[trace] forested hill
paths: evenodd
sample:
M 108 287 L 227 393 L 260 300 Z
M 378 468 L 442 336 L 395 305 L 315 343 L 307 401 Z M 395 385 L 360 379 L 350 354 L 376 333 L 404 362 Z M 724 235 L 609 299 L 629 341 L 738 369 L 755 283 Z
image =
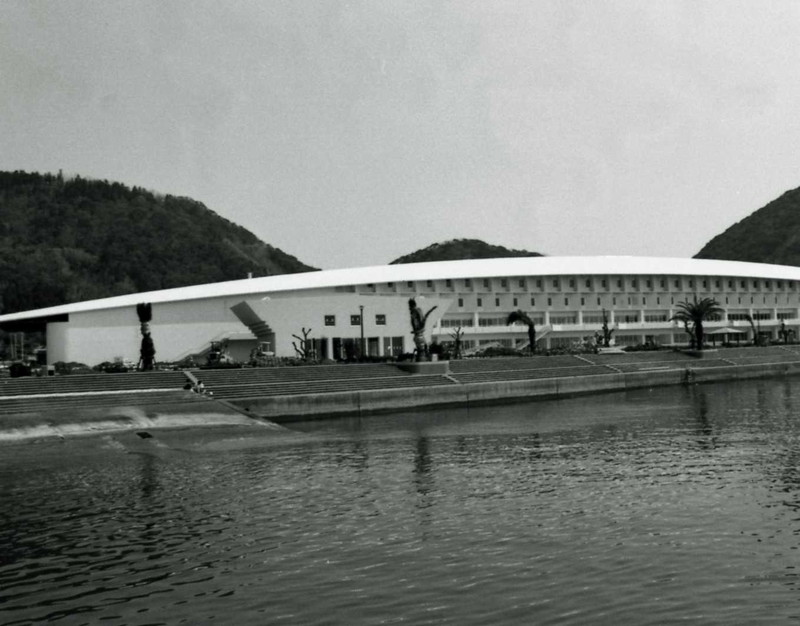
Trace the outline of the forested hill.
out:
M 700 258 L 745 261 L 800 266 L 800 188 L 786 192 L 781 196 L 732 226 L 709 241 L 694 258 Z
M 247 230 L 219 216 L 201 203 L 188 198 L 154 194 L 141 188 L 77 177 L 65 180 L 59 175 L 18 172 L 0 172 L 0 312 L 5 313 L 128 293 L 245 278 L 250 271 L 255 276 L 289 273 L 313 270 L 292 256 L 261 241 Z
M 509 249 L 502 246 L 489 244 L 481 240 L 475 239 L 455 239 L 448 241 L 434 244 L 401 257 L 391 262 L 391 264 L 398 264 L 453 260 L 513 257 L 544 256 L 539 253 L 522 250 Z

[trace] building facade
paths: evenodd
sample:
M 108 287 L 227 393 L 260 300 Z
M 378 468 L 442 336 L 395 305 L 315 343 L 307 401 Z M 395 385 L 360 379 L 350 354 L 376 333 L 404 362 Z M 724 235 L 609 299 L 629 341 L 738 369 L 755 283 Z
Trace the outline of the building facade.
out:
M 335 270 L 249 279 L 129 295 L 0 316 L 0 326 L 11 331 L 30 329 L 47 330 L 48 362 L 75 361 L 91 364 L 118 359 L 137 361 L 140 340 L 136 303 L 150 302 L 153 310 L 152 333 L 159 361 L 177 361 L 190 355 L 202 355 L 212 341 L 226 341 L 233 357 L 243 361 L 257 347 L 276 356 L 294 356 L 301 337 L 308 340 L 313 353 L 322 359 L 361 355 L 394 356 L 413 350 L 408 304 L 411 298 L 425 312 L 430 311 L 427 341 L 448 342 L 458 328 L 467 353 L 490 345 L 523 348 L 528 344 L 527 327 L 507 324 L 509 312 L 523 310 L 536 324 L 539 349 L 563 347 L 594 339 L 606 320 L 617 346 L 644 344 L 675 345 L 689 342 L 684 328 L 672 319 L 679 303 L 708 297 L 716 300 L 725 313 L 706 324 L 710 341 L 746 342 L 756 333 L 775 340 L 781 331 L 798 333 L 800 322 L 800 268 L 726 261 L 629 257 L 535 257 L 525 258 L 454 261 Z

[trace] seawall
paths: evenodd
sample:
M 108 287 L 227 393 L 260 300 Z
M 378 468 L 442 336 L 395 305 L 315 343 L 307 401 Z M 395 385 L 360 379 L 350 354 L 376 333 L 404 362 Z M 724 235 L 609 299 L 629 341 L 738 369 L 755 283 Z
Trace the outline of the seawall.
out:
M 108 434 L 129 431 L 148 431 L 153 429 L 190 428 L 216 426 L 253 426 L 280 429 L 277 425 L 241 414 L 241 410 L 226 403 L 217 401 L 149 404 L 144 393 L 140 403 L 128 403 L 112 407 L 84 407 L 74 411 L 31 411 L 26 413 L 0 414 L 0 443 L 52 437 L 64 437 L 77 435 Z
M 721 382 L 742 379 L 768 378 L 800 374 L 800 361 L 768 364 L 742 365 L 612 373 L 600 375 L 456 384 L 446 386 L 409 388 L 400 390 L 367 390 L 232 400 L 231 404 L 238 406 L 247 414 L 278 422 L 285 422 L 341 416 L 363 415 L 439 406 L 465 406 L 536 399 L 549 399 L 579 395 L 674 385 Z

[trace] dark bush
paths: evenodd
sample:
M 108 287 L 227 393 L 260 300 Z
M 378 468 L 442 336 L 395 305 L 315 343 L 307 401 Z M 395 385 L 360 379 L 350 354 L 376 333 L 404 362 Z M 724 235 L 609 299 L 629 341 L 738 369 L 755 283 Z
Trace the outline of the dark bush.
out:
M 67 375 L 83 373 L 89 373 L 93 370 L 88 365 L 77 362 L 66 362 L 60 361 L 53 364 L 53 366 L 57 375 Z
M 11 378 L 14 378 L 31 376 L 32 371 L 30 366 L 23 363 L 17 362 L 12 364 L 9 368 L 9 373 Z
M 108 373 L 124 373 L 129 371 L 129 368 L 121 362 L 110 362 L 106 361 L 92 367 L 93 370 Z
M 654 351 L 657 351 L 663 349 L 660 345 L 652 343 L 647 344 L 639 344 L 630 346 L 626 346 L 621 349 L 626 352 Z

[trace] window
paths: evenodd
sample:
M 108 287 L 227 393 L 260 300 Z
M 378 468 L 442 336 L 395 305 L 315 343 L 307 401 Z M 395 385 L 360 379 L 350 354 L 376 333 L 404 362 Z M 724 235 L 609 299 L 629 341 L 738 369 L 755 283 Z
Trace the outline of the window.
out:
M 507 279 L 503 278 L 505 279 L 501 279 L 501 287 L 503 288 L 507 288 L 508 284 L 508 283 Z
M 584 313 L 582 319 L 584 324 L 603 324 L 603 316 L 601 312 L 595 312 L 588 312 Z
M 617 287 L 618 289 L 622 289 L 622 281 L 621 279 L 617 279 Z
M 536 287 L 539 289 L 542 289 L 542 281 L 541 279 L 537 279 L 536 283 Z
M 632 282 L 632 288 L 634 289 L 638 289 L 638 281 L 635 279 L 633 279 Z
M 665 279 L 661 278 L 663 279 L 660 279 L 660 287 L 661 289 L 665 289 L 666 288 Z
M 351 326 L 360 326 L 361 322 L 361 315 L 356 314 L 350 316 L 351 322 Z
M 462 307 L 464 306 L 464 302 L 463 298 L 458 298 L 458 307 Z
M 575 279 L 569 279 L 569 287 L 571 288 L 575 288 Z
M 499 298 L 495 298 L 495 306 L 498 307 L 500 306 L 500 300 Z
M 387 285 L 388 288 L 390 289 L 394 289 L 394 283 L 392 282 L 388 282 Z
M 324 322 L 325 326 L 335 326 L 336 322 L 335 315 L 325 315 L 324 318 Z
M 607 281 L 606 279 L 602 279 L 601 281 L 601 285 L 603 289 L 606 289 L 607 287 Z
M 507 326 L 507 319 L 504 315 L 503 317 L 499 317 L 479 318 L 478 323 L 479 327 L 502 326 Z
M 465 279 L 464 283 L 466 288 L 471 288 L 472 286 L 472 284 L 471 279 Z
M 548 297 L 547 302 L 548 306 L 552 306 L 552 299 Z
M 446 279 L 445 284 L 446 288 L 452 288 L 452 280 L 450 279 Z
M 703 289 L 706 290 L 707 288 L 707 280 L 704 279 L 702 282 Z
M 564 300 L 564 305 L 567 306 L 569 305 L 569 300 L 570 299 L 566 298 Z
M 585 283 L 585 287 L 588 289 L 592 288 L 591 287 L 591 281 L 590 279 L 586 279 Z
M 733 282 L 732 280 L 728 280 L 728 287 L 729 289 L 733 289 Z
M 524 279 L 520 279 L 519 278 L 518 283 L 519 288 L 524 289 L 525 287 L 525 281 Z
M 646 287 L 647 289 L 651 289 L 652 287 L 652 281 L 651 279 L 647 279 L 646 282 Z
M 583 297 L 579 300 L 581 301 L 581 306 L 584 306 L 585 304 L 585 300 Z
M 384 314 L 376 314 L 375 319 L 375 321 L 376 325 L 381 326 L 385 326 L 386 324 L 386 315 Z
M 445 328 L 456 328 L 464 326 L 470 327 L 474 326 L 474 322 L 472 318 L 464 318 L 462 319 L 445 319 L 441 320 L 441 326 Z
M 482 307 L 482 298 L 477 298 L 477 305 L 478 307 Z
M 487 279 L 483 279 L 483 287 L 488 289 L 490 285 L 489 284 L 489 280 Z
M 536 305 L 535 302 L 535 298 L 532 297 L 530 301 L 532 307 Z
M 554 289 L 559 289 L 559 281 L 558 279 L 554 279 L 553 281 L 553 285 Z
M 516 307 L 518 306 L 518 300 L 515 296 L 515 298 L 513 298 L 513 306 Z
M 431 280 L 427 280 L 426 283 L 427 288 L 432 289 L 433 287 L 433 281 Z
M 716 289 L 720 289 L 720 280 L 715 280 L 715 287 Z
M 409 281 L 407 282 L 407 286 L 409 289 L 413 289 L 414 285 L 413 281 Z
M 597 304 L 599 307 L 601 303 L 601 299 L 599 296 L 597 299 Z
M 740 283 L 741 288 L 744 289 L 746 286 L 746 282 L 743 280 L 741 280 Z
M 689 288 L 692 289 L 694 288 L 694 281 L 695 280 L 691 279 L 689 281 Z
M 615 322 L 630 323 L 639 323 L 639 313 L 637 312 L 621 311 L 623 312 L 614 312 L 614 318 Z
M 674 287 L 677 289 L 681 288 L 680 287 L 680 283 L 679 279 L 676 279 L 674 282 Z

